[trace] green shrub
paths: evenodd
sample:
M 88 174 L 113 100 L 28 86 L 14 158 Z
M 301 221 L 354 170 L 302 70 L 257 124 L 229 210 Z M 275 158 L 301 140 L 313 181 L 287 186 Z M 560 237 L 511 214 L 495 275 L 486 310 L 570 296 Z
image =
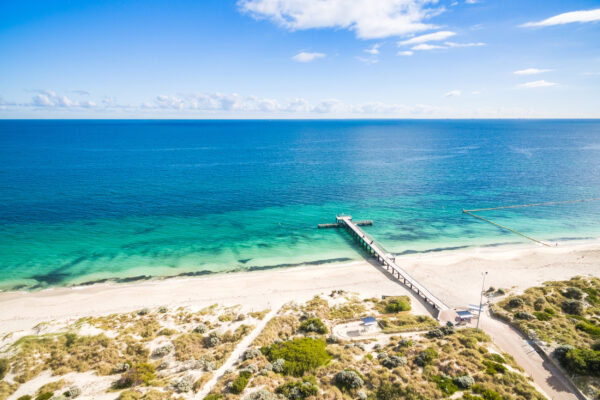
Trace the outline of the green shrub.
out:
M 583 375 L 600 376 L 600 351 L 589 349 L 570 348 L 565 352 L 557 353 L 557 357 L 562 365 L 568 372 Z
M 116 388 L 124 388 L 141 385 L 141 384 L 148 385 L 155 377 L 155 370 L 154 366 L 148 363 L 141 363 L 131 368 L 127 371 L 121 375 L 120 379 L 115 383 Z
M 495 353 L 490 353 L 486 355 L 486 358 L 488 358 L 495 362 L 499 363 L 504 364 L 506 363 L 505 359 L 499 354 Z
M 431 378 L 432 381 L 436 383 L 438 388 L 446 395 L 451 395 L 455 393 L 460 388 L 456 385 L 451 377 L 443 375 L 436 375 Z
M 534 302 L 534 309 L 537 311 L 541 311 L 543 308 L 546 302 L 544 298 L 542 297 L 538 297 Z
M 586 321 L 581 321 L 576 325 L 576 329 L 580 330 L 584 332 L 585 332 L 593 337 L 600 337 L 600 327 Z
M 505 373 L 507 369 L 506 368 L 505 366 L 497 362 L 487 360 L 483 360 L 485 361 L 482 361 L 483 365 L 486 367 L 485 372 L 490 375 L 494 375 L 498 373 Z
M 45 392 L 40 394 L 34 399 L 37 400 L 49 400 L 53 395 L 53 393 L 51 392 Z
M 548 307 L 544 309 L 544 312 L 551 315 L 555 315 L 556 312 L 555 311 L 553 308 Z
M 221 394 L 207 394 L 209 395 L 205 396 L 203 400 L 221 400 L 225 397 Z
M 8 359 L 4 358 L 0 358 L 0 380 L 4 378 L 10 369 L 10 367 Z
M 587 294 L 586 300 L 590 303 L 596 305 L 600 302 L 598 297 L 598 293 L 595 289 L 591 288 L 586 288 L 582 290 Z
M 539 320 L 542 321 L 548 321 L 552 319 L 552 315 L 546 312 L 542 311 L 537 311 L 532 314 Z
M 232 383 L 231 388 L 231 392 L 235 394 L 239 394 L 243 392 L 243 391 L 247 385 L 252 374 L 248 371 L 241 371 L 238 376 Z
M 331 356 L 327 353 L 325 341 L 319 339 L 307 338 L 298 338 L 280 343 L 275 343 L 267 347 L 260 349 L 271 362 L 277 361 L 279 359 L 285 360 L 281 370 L 288 375 L 301 376 L 306 372 L 314 370 L 318 367 L 326 364 L 331 360 Z
M 287 398 L 291 400 L 301 400 L 311 396 L 317 396 L 319 392 L 319 389 L 316 382 L 316 380 L 313 376 L 312 379 L 304 379 L 301 381 L 291 381 L 279 386 L 276 390 L 276 393 L 284 395 Z
M 474 383 L 474 378 L 469 375 L 464 375 L 462 376 L 458 376 L 453 379 L 453 381 L 459 388 L 464 389 L 468 389 L 472 387 Z
M 416 356 L 415 361 L 419 366 L 423 367 L 427 365 L 429 365 L 437 358 L 438 354 L 436 350 L 432 348 L 428 348 L 423 351 Z
M 487 400 L 503 400 L 502 396 L 498 393 L 491 389 L 487 389 L 483 387 L 480 385 L 473 385 L 472 390 L 473 393 L 480 394 L 482 399 Z M 470 397 L 473 398 L 478 398 L 476 397 Z
M 411 307 L 410 302 L 403 299 L 389 299 L 385 307 L 385 311 L 388 313 L 395 313 L 400 312 L 407 311 L 411 310 Z
M 24 395 L 20 397 L 16 400 L 31 400 L 32 398 L 32 396 L 28 395 Z
M 509 300 L 508 304 L 507 304 L 509 308 L 515 308 L 523 306 L 524 302 L 523 299 L 522 299 L 518 297 L 514 297 Z
M 299 329 L 302 331 L 307 332 L 314 332 L 318 333 L 323 334 L 327 333 L 328 331 L 326 327 L 320 318 L 310 318 L 305 321 L 301 324 Z

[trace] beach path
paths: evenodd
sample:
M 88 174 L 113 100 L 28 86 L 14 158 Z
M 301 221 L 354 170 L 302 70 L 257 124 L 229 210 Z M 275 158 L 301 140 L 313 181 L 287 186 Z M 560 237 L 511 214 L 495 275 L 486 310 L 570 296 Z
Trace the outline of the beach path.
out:
M 491 318 L 487 312 L 480 322 L 480 326 L 484 332 L 490 335 L 494 343 L 503 351 L 514 357 L 516 361 L 533 380 L 539 388 L 549 399 L 556 400 L 576 400 L 580 398 L 573 391 L 570 384 L 556 367 L 536 352 L 532 345 L 510 326 L 498 320 Z
M 214 372 L 212 377 L 209 381 L 205 383 L 201 390 L 195 395 L 194 399 L 203 399 L 212 389 L 218 381 L 224 374 L 227 370 L 232 369 L 235 363 L 239 360 L 245 350 L 249 348 L 251 344 L 263 330 L 267 324 L 277 313 L 280 307 L 278 306 L 272 309 L 257 325 L 250 334 L 244 337 L 236 347 L 227 360 L 223 364 L 223 365 Z

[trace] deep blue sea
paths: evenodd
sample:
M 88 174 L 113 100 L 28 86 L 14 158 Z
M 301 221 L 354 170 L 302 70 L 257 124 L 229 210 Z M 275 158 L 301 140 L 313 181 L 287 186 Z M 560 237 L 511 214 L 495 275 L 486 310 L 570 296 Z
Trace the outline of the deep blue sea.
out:
M 372 219 L 375 226 L 364 228 L 392 252 L 402 254 L 451 248 L 528 242 L 522 238 L 462 213 L 462 209 L 600 197 L 600 120 L 504 120 L 290 121 L 81 121 L 47 120 L 43 121 L 0 121 L 0 290 L 81 284 L 108 280 L 121 282 L 152 277 L 187 275 L 361 259 L 363 255 L 347 235 L 335 230 L 317 230 L 317 223 L 332 222 L 336 214 L 346 213 L 357 219 Z M 600 202 L 591 202 L 483 212 L 479 214 L 542 240 L 557 241 L 600 236 Z

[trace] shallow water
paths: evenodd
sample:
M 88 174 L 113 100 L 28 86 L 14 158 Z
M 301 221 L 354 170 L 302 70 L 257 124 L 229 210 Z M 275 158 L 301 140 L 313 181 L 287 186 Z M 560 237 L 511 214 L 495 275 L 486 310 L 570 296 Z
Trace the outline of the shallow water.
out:
M 462 209 L 526 203 L 600 197 L 600 121 L 580 120 L 401 121 L 0 121 L 0 289 L 48 287 L 114 279 L 122 281 L 160 276 L 188 275 L 332 261 L 357 260 L 364 256 L 345 234 L 333 230 L 316 230 L 317 223 L 332 222 L 337 213 L 351 214 L 357 219 L 374 219 L 375 225 L 365 229 L 390 251 L 402 254 L 446 248 L 526 241 L 522 238 L 462 214 Z M 600 236 L 600 201 L 483 212 L 479 214 L 539 239 L 553 241 Z

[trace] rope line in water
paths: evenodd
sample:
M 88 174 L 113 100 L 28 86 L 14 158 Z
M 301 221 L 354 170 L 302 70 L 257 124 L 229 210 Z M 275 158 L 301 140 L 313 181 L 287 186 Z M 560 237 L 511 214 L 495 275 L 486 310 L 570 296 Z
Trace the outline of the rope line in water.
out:
M 483 221 L 487 222 L 503 229 L 511 232 L 521 236 L 527 239 L 551 248 L 551 245 L 541 241 L 510 228 L 504 226 L 490 220 L 474 214 L 474 212 L 495 210 L 515 208 L 548 205 L 552 205 L 572 203 L 586 202 L 593 201 L 599 201 L 600 198 L 589 198 L 587 199 L 572 200 L 553 202 L 535 203 L 531 204 L 519 205 L 514 205 L 498 207 L 486 208 L 467 210 L 463 209 L 463 212 Z
M 465 213 L 484 221 L 509 231 L 533 241 L 548 247 L 552 246 L 548 244 L 536 239 L 526 235 L 517 231 L 499 224 L 492 221 L 479 216 L 472 213 L 468 210 L 463 210 L 463 213 Z
M 599 201 L 600 198 L 589 198 L 587 199 L 572 200 L 553 202 L 537 203 L 521 205 L 514 205 L 498 207 L 486 208 L 467 210 L 463 210 L 465 213 L 495 210 L 512 208 L 527 207 L 537 206 L 562 204 L 573 203 L 584 202 L 595 201 Z

